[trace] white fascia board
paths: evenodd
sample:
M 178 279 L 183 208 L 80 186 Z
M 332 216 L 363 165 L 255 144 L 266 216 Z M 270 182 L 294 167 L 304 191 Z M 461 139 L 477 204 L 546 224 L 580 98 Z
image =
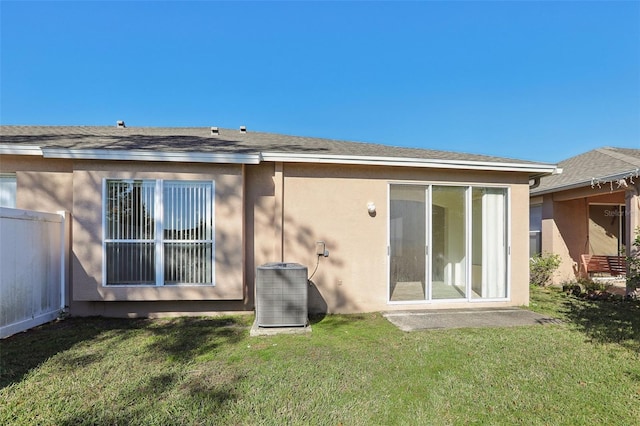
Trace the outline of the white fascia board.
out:
M 85 159 L 96 160 L 141 161 L 178 162 L 216 163 L 235 164 L 260 164 L 260 154 L 216 153 L 190 152 L 168 152 L 137 150 L 115 150 L 93 149 L 70 149 L 44 148 L 42 151 L 45 158 Z
M 0 154 L 11 155 L 27 155 L 42 156 L 43 153 L 40 147 L 31 145 L 26 145 L 4 144 L 0 144 Z
M 264 161 L 341 164 L 368 165 L 412 167 L 455 169 L 497 171 L 524 172 L 541 175 L 556 174 L 562 172 L 557 166 L 548 164 L 512 163 L 489 162 L 462 160 L 448 160 L 394 157 L 370 157 L 343 155 L 325 155 L 303 154 L 275 153 L 263 152 L 262 157 Z

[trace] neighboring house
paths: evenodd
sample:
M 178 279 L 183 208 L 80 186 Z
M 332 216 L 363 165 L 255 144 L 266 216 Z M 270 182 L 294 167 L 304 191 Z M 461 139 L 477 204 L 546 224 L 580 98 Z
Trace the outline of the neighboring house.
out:
M 587 152 L 560 162 L 561 174 L 541 178 L 539 185 L 531 190 L 530 209 L 531 251 L 555 253 L 561 256 L 562 263 L 559 271 L 554 278 L 555 284 L 586 275 L 581 263 L 581 254 L 606 255 L 626 255 L 633 248 L 631 244 L 635 236 L 635 229 L 640 226 L 640 149 L 604 147 Z
M 555 165 L 476 155 L 215 128 L 129 128 L 122 125 L 108 127 L 1 126 L 0 131 L 0 172 L 5 183 L 4 190 L 20 209 L 71 212 L 72 219 L 70 313 L 78 315 L 139 316 L 181 315 L 253 310 L 256 267 L 268 262 L 297 262 L 315 271 L 310 288 L 310 312 L 346 313 L 415 308 L 487 307 L 527 305 L 528 301 L 528 214 L 530 181 L 557 171 Z M 316 242 L 325 242 L 330 257 L 317 257 Z

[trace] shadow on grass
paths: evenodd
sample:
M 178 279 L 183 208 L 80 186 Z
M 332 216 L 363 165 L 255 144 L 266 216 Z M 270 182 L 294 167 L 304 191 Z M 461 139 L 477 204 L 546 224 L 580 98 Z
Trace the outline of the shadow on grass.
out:
M 603 343 L 613 343 L 634 351 L 640 351 L 640 301 L 606 300 L 586 300 L 567 295 L 564 305 L 564 313 L 567 319 L 574 324 L 594 342 Z
M 181 318 L 169 320 L 119 319 L 96 317 L 88 318 L 72 318 L 43 325 L 0 341 L 0 389 L 20 381 L 31 371 L 53 356 L 60 354 L 59 361 L 70 367 L 87 365 L 101 360 L 107 354 L 83 353 L 70 353 L 69 349 L 84 342 L 93 343 L 108 340 L 114 343 L 134 338 L 135 333 L 150 332 L 155 338 L 149 346 L 150 351 L 168 358 L 173 361 L 184 361 L 214 350 L 223 343 L 235 343 L 242 338 L 247 329 L 243 319 L 225 318 Z
M 156 340 L 149 346 L 150 350 L 162 353 L 174 361 L 189 361 L 200 355 L 214 352 L 221 344 L 233 344 L 244 338 L 248 327 L 243 318 L 218 318 L 187 317 L 155 322 L 146 329 L 154 334 Z
M 0 389 L 19 381 L 33 369 L 37 367 L 51 357 L 67 350 L 79 343 L 97 338 L 104 330 L 129 329 L 136 327 L 138 320 L 119 320 L 100 318 L 72 318 L 62 321 L 55 321 L 12 336 L 0 341 Z
M 191 409 L 202 411 L 213 417 L 221 407 L 237 398 L 236 387 L 245 378 L 234 369 L 228 367 L 224 359 L 218 356 L 219 348 L 239 342 L 248 334 L 248 318 L 182 318 L 154 320 L 140 319 L 111 319 L 95 317 L 90 318 L 73 318 L 45 325 L 0 341 L 1 388 L 26 380 L 31 371 L 37 369 L 54 356 L 52 364 L 45 367 L 61 375 L 66 371 L 84 372 L 76 376 L 78 389 L 91 389 L 96 372 L 110 368 L 109 359 L 115 357 L 128 365 L 131 372 L 122 388 L 108 382 L 102 384 L 110 395 L 110 403 L 120 408 L 106 411 L 100 394 L 95 395 L 90 392 L 84 404 L 70 411 L 55 423 L 64 425 L 87 424 L 125 424 L 140 423 L 140 419 L 158 419 L 159 423 L 170 424 L 168 413 L 153 413 L 152 407 L 160 400 L 175 398 L 175 394 L 180 395 L 180 403 Z M 124 379 L 115 376 L 115 381 Z

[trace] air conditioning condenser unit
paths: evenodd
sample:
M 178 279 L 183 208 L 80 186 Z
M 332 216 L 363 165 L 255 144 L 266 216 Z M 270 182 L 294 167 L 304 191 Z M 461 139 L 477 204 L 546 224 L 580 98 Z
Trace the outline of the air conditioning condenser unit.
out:
M 307 302 L 308 288 L 308 272 L 306 267 L 296 263 L 268 263 L 258 267 L 256 274 L 256 322 L 259 327 L 305 327 L 308 321 Z

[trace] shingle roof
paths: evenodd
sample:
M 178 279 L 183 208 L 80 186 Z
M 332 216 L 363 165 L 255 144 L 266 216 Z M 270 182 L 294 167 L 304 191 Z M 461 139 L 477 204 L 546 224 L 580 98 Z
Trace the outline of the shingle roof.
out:
M 562 169 L 562 174 L 543 177 L 538 187 L 531 191 L 532 195 L 547 193 L 570 188 L 591 185 L 592 179 L 598 180 L 615 176 L 637 172 L 640 168 L 640 149 L 605 147 L 592 150 L 560 162 L 558 166 Z
M 491 156 L 425 149 L 397 147 L 371 143 L 352 142 L 321 138 L 304 137 L 260 132 L 219 129 L 219 135 L 211 135 L 211 129 L 205 127 L 191 128 L 129 127 L 124 128 L 101 126 L 0 126 L 0 145 L 27 145 L 45 148 L 123 150 L 150 150 L 162 152 L 182 152 L 246 154 L 267 152 L 274 153 L 283 153 L 358 156 L 365 157 L 411 158 L 437 160 L 528 164 L 542 164 L 527 161 Z

